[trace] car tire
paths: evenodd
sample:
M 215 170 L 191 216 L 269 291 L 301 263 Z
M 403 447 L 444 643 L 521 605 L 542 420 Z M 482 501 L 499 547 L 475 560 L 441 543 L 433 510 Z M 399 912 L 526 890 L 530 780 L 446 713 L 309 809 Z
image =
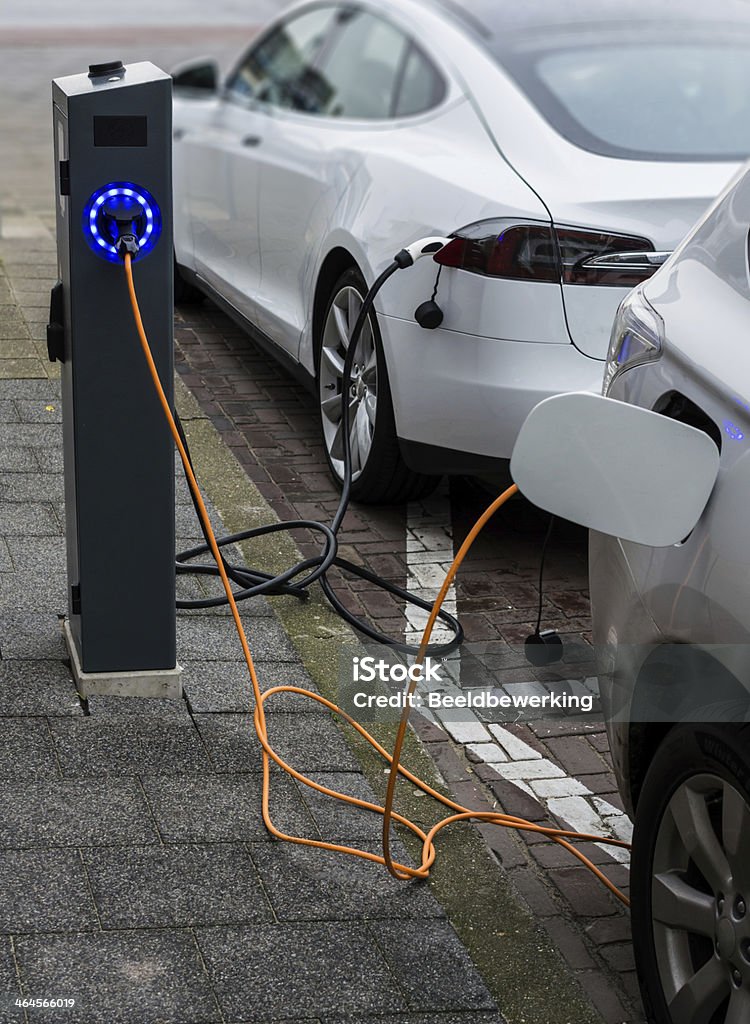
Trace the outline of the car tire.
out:
M 174 302 L 176 306 L 189 305 L 193 305 L 202 302 L 204 296 L 202 292 L 185 278 L 179 265 L 175 260 L 174 267 Z
M 353 474 L 351 494 L 354 500 L 366 504 L 395 504 L 424 497 L 436 487 L 441 477 L 415 473 L 403 461 L 396 432 L 394 414 L 386 364 L 376 315 L 374 310 L 361 336 L 352 374 L 350 420 Z M 343 477 L 343 453 L 340 427 L 341 391 L 341 375 L 350 332 L 358 315 L 367 287 L 360 272 L 352 267 L 340 277 L 332 290 L 321 323 L 320 335 L 316 340 L 316 372 L 320 422 L 326 459 L 334 480 L 340 487 Z
M 750 1017 L 750 726 L 690 723 L 674 728 L 660 746 L 648 770 L 638 802 L 633 842 L 631 884 L 633 944 L 644 1005 L 649 1024 L 744 1024 Z

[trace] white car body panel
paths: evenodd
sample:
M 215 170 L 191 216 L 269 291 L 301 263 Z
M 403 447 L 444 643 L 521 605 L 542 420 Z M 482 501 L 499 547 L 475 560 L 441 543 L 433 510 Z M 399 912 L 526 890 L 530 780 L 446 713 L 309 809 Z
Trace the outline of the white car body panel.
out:
M 245 111 L 217 100 L 210 103 L 197 105 L 194 112 L 192 100 L 187 104 L 193 117 L 180 117 L 178 121 L 180 158 L 176 163 L 184 163 L 187 195 L 179 200 L 186 209 L 192 225 L 192 254 L 185 254 L 176 249 L 178 260 L 189 259 L 188 266 L 219 291 L 251 320 L 257 315 L 256 298 L 260 275 L 260 259 L 257 225 L 257 197 L 260 173 L 258 167 L 247 159 L 242 139 L 250 130 Z M 242 181 L 243 189 L 235 187 L 238 179 Z
M 192 239 L 180 226 L 176 231 L 177 262 L 201 276 L 309 374 L 314 373 L 313 298 L 321 267 L 334 248 L 345 248 L 371 283 L 401 247 L 423 236 L 448 234 L 477 221 L 501 218 L 643 235 L 658 249 L 671 249 L 734 171 L 734 164 L 650 163 L 601 157 L 577 148 L 553 129 L 487 51 L 445 11 L 422 0 L 363 0 L 358 4 L 391 21 L 418 41 L 447 78 L 448 92 L 440 107 L 420 116 L 387 122 L 354 122 L 220 102 L 226 113 L 219 115 L 205 102 L 175 98 L 175 127 L 182 136 L 175 145 L 176 206 L 194 220 Z M 414 308 L 432 294 L 438 268 L 424 259 L 416 267 L 391 279 L 377 300 L 399 438 L 434 447 L 508 458 L 522 416 L 537 399 L 568 389 L 598 388 L 614 312 L 626 291 L 620 288 L 537 284 L 491 278 L 446 268 L 437 296 L 446 317 L 438 331 L 423 331 L 414 321 Z M 284 12 L 269 27 L 306 4 L 305 0 Z M 495 386 L 494 417 L 488 416 L 491 387 Z M 448 395 L 445 381 L 464 381 Z M 258 145 L 242 146 L 247 135 L 260 139 Z
M 423 331 L 412 322 L 385 316 L 383 320 L 383 342 L 387 358 L 398 361 L 399 372 L 390 380 L 395 406 L 401 409 L 400 434 L 405 440 L 427 443 L 423 425 L 433 423 L 435 438 L 451 439 L 445 446 L 495 458 L 510 458 L 515 437 L 528 412 L 542 399 L 563 391 L 582 390 L 598 391 L 601 387 L 602 364 L 583 355 L 571 344 L 526 343 L 462 334 L 456 331 Z M 429 388 L 423 385 L 428 368 L 430 376 Z

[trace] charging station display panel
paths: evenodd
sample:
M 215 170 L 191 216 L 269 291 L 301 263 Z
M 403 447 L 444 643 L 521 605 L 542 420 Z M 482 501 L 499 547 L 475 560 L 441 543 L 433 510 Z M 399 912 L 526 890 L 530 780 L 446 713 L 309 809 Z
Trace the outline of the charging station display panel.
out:
M 53 82 L 58 251 L 63 320 L 62 371 L 69 589 L 69 624 L 84 673 L 138 672 L 175 668 L 174 454 L 133 324 L 124 269 L 117 250 L 118 234 L 129 231 L 138 242 L 133 268 L 142 312 L 160 377 L 170 403 L 173 399 L 173 268 L 171 146 L 171 78 L 149 62 L 124 66 L 116 62 Z

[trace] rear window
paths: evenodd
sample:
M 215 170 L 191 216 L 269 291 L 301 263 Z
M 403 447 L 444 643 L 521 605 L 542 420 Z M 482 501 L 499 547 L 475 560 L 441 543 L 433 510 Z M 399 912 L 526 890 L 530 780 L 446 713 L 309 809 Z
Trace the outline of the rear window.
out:
M 705 161 L 738 161 L 750 156 L 750 1 L 741 0 L 624 0 L 526 0 L 516 4 L 487 0 L 435 0 L 505 68 L 553 128 L 579 147 L 607 156 L 642 160 Z
M 578 146 L 605 155 L 636 159 L 681 160 L 737 160 L 750 155 L 750 40 L 737 43 L 728 40 L 722 43 L 649 41 L 625 44 L 616 41 L 558 49 L 529 49 L 500 57 L 553 127 Z

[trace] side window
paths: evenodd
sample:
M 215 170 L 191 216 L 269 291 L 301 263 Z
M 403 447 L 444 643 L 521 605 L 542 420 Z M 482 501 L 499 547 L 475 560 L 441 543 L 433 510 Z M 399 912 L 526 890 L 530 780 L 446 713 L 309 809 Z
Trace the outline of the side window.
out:
M 335 11 L 334 7 L 320 7 L 292 17 L 252 47 L 230 79 L 228 89 L 233 95 L 249 99 L 254 98 L 273 105 L 318 114 L 326 102 L 328 97 L 314 68 L 315 61 L 326 40 L 333 21 Z
M 353 10 L 339 16 L 339 28 L 322 61 L 320 74 L 327 96 L 325 107 L 321 112 L 328 116 L 370 120 L 392 117 L 398 78 L 410 42 L 397 28 L 377 17 L 361 10 Z
M 396 116 L 407 116 L 422 113 L 438 105 L 445 96 L 445 82 L 435 66 L 412 44 L 404 69 L 394 112 Z

